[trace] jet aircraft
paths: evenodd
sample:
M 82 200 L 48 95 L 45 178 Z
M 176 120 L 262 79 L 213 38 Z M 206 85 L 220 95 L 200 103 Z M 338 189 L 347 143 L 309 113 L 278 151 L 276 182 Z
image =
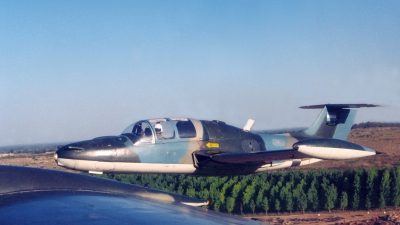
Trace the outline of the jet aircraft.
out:
M 244 128 L 240 128 L 229 125 L 224 122 L 215 120 L 210 121 L 185 118 L 166 118 L 142 120 L 134 123 L 128 127 L 118 136 L 109 136 L 68 144 L 59 148 L 55 153 L 54 157 L 58 165 L 66 168 L 100 174 L 105 173 L 133 173 L 214 175 L 239 175 L 255 173 L 278 169 L 307 165 L 325 160 L 338 160 L 351 159 L 370 156 L 377 154 L 375 150 L 353 143 L 346 141 L 355 117 L 356 112 L 354 108 L 369 107 L 375 107 L 379 105 L 367 104 L 326 104 L 322 105 L 301 106 L 302 109 L 323 109 L 312 127 L 301 131 L 277 134 L 266 134 L 250 132 L 254 120 L 249 120 Z

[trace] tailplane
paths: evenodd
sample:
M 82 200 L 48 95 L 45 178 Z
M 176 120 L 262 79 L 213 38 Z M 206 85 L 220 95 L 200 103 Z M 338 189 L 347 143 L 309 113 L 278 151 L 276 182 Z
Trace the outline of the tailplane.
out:
M 291 136 L 296 137 L 300 139 L 307 138 L 331 138 L 343 140 L 346 140 L 349 133 L 353 124 L 356 112 L 353 108 L 369 107 L 377 107 L 380 105 L 366 104 L 326 104 L 322 105 L 303 106 L 299 108 L 306 109 L 322 109 L 321 113 L 317 119 L 311 127 L 303 131 L 299 132 L 291 133 Z

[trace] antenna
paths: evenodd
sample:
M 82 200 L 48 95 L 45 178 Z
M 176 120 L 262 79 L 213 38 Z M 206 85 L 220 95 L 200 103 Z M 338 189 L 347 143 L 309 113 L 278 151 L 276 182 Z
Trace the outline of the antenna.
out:
M 245 132 L 249 132 L 251 128 L 255 121 L 252 119 L 248 119 L 247 123 L 246 124 L 243 129 Z

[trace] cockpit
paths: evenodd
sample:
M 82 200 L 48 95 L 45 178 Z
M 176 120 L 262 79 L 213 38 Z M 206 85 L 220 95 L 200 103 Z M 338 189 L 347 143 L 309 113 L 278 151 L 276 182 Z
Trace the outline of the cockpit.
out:
M 195 127 L 193 123 L 190 119 L 184 118 L 160 118 L 156 119 L 142 120 L 132 124 L 125 129 L 121 134 L 128 137 L 132 140 L 135 145 L 142 144 L 150 144 L 155 143 L 159 141 L 175 139 L 188 138 L 192 138 L 197 136 Z

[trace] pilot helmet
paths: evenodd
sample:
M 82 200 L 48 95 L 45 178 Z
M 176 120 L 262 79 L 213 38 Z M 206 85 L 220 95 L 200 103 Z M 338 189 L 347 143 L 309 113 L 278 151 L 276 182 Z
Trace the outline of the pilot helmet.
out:
M 156 132 L 163 132 L 163 129 L 161 124 L 157 123 L 154 127 Z

